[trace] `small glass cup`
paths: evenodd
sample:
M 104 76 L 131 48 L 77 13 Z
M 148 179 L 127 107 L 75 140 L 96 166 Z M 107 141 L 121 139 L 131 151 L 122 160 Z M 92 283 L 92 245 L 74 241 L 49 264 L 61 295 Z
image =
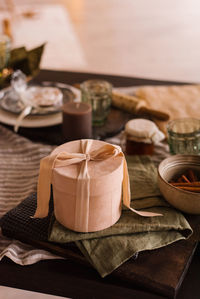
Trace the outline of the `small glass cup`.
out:
M 81 93 L 82 101 L 85 102 L 89 103 L 92 107 L 92 122 L 93 126 L 100 126 L 104 125 L 110 109 L 112 92 L 112 86 L 109 82 L 102 80 L 86 80 L 88 81 L 84 81 L 81 85 Z
M 170 121 L 167 126 L 168 137 L 168 141 L 169 147 L 171 154 L 186 154 L 199 155 L 200 153 L 200 119 L 190 118 L 180 118 L 182 119 L 178 119 Z
M 0 35 L 0 76 L 2 75 L 3 71 L 3 70 L 7 65 L 8 61 L 10 57 L 11 43 L 11 42 L 10 38 L 6 35 Z

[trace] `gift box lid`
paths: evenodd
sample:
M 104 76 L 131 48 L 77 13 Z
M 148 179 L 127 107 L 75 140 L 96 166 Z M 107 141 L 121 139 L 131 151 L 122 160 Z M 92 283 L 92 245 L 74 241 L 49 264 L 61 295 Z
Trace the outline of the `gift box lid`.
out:
M 87 164 L 88 174 L 90 178 L 90 195 L 98 195 L 101 193 L 109 192 L 110 190 L 115 189 L 115 186 L 121 183 L 123 178 L 123 156 L 115 155 L 116 156 L 111 156 L 106 159 L 99 159 L 89 160 L 89 163 Z M 81 163 L 75 163 L 73 164 L 54 168 L 53 173 L 52 179 L 53 187 L 68 193 L 75 194 L 76 190 L 77 179 L 79 175 L 81 167 Z M 81 144 L 81 139 L 76 141 L 68 142 L 56 148 L 50 155 L 56 155 L 62 152 L 74 153 L 78 153 L 82 154 L 83 150 Z M 92 153 L 95 151 L 100 149 L 104 146 L 109 144 L 105 142 L 97 140 L 92 140 L 90 148 L 88 153 Z M 79 180 L 85 180 L 84 176 L 83 178 L 79 178 Z

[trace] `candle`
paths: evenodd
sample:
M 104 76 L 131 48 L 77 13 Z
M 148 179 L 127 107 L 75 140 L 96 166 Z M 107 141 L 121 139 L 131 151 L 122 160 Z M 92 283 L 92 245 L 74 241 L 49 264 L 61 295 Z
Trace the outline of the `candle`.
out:
M 92 109 L 90 104 L 81 102 L 67 102 L 67 103 L 63 105 L 63 133 L 64 141 L 68 141 L 80 139 L 88 139 L 92 137 Z

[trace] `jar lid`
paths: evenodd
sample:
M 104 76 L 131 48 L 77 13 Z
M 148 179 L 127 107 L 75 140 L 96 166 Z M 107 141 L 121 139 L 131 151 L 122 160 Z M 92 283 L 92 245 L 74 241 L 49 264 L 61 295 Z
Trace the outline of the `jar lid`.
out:
M 129 135 L 130 139 L 135 141 L 147 143 L 156 143 L 164 139 L 166 137 L 165 136 L 158 128 L 155 123 L 149 120 L 145 119 L 133 119 L 129 121 L 128 121 L 125 126 L 125 132 Z

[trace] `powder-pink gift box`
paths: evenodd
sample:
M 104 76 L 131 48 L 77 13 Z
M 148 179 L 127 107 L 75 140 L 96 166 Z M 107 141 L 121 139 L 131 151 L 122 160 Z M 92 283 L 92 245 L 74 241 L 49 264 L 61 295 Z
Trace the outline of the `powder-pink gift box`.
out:
M 130 207 L 130 194 L 128 170 L 125 157 L 120 147 L 101 141 L 89 139 L 84 139 L 66 143 L 58 147 L 48 156 L 42 159 L 40 165 L 40 172 L 38 181 L 37 198 L 37 209 L 34 218 L 42 218 L 47 216 L 51 189 L 52 184 L 54 207 L 54 213 L 57 220 L 64 226 L 69 229 L 79 232 L 92 232 L 102 230 L 111 226 L 116 223 L 121 214 L 122 206 L 122 200 L 125 205 L 134 212 L 142 216 L 157 216 L 157 214 L 148 212 L 136 211 Z

